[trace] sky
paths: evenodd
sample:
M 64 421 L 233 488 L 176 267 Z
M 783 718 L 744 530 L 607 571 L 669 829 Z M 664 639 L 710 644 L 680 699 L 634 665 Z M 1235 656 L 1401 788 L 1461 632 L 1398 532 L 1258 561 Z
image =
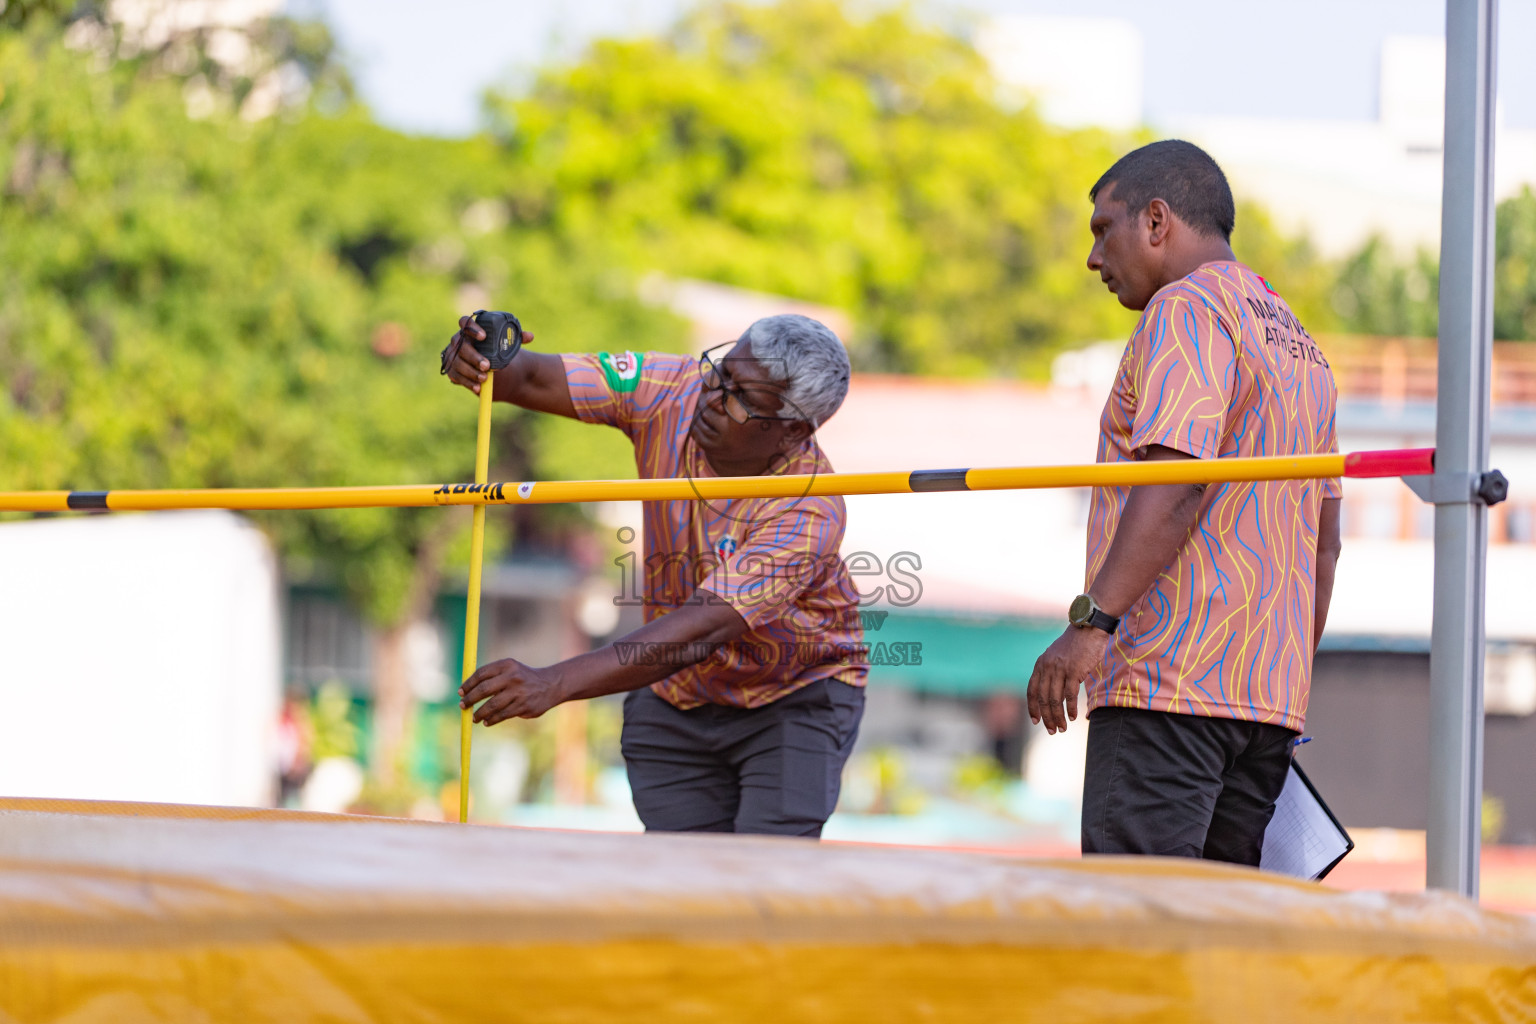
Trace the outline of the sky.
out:
M 1288 0 L 1284 4 L 1212 0 L 1016 0 L 926 0 L 921 6 L 941 20 L 975 14 L 1091 15 L 1127 19 L 1141 31 L 1145 50 L 1144 104 L 1149 124 L 1200 114 L 1362 120 L 1376 117 L 1380 43 L 1388 34 L 1442 35 L 1445 0 Z M 432 0 L 289 0 L 294 13 L 319 14 L 333 26 L 367 103 L 382 122 L 403 130 L 449 136 L 471 134 L 480 125 L 480 94 L 491 83 L 517 85 L 544 61 L 572 56 L 593 37 L 658 32 L 693 4 L 688 0 Z M 1501 0 L 1500 101 L 1507 126 L 1536 129 L 1536 62 L 1525 57 L 1536 48 L 1536 0 Z

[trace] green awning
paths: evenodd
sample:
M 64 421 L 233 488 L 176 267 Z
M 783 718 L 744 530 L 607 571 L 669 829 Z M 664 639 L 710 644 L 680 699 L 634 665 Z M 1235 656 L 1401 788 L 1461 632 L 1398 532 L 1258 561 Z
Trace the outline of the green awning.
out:
M 950 696 L 978 696 L 1001 692 L 1024 694 L 1035 659 L 1060 635 L 1065 623 L 1016 618 L 908 611 L 886 611 L 864 610 L 865 640 L 871 647 L 870 683 Z M 445 654 L 449 679 L 459 679 L 465 611 L 464 595 L 443 595 L 438 600 L 437 613 L 445 628 Z
M 902 611 L 891 613 L 880 622 L 878 612 L 865 611 L 865 640 L 870 646 L 870 682 L 874 685 L 897 686 L 931 693 L 956 696 L 975 696 L 1000 692 L 1024 693 L 1036 658 L 1061 634 L 1064 624 L 1005 617 L 976 617 Z

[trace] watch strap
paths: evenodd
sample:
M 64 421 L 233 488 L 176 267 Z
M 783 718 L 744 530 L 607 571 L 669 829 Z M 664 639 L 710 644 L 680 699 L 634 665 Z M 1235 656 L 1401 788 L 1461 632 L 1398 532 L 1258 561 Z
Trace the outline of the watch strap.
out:
M 1120 622 L 1120 618 L 1112 616 L 1095 606 L 1089 615 L 1086 623 L 1088 627 L 1099 629 L 1110 634 L 1114 634 Z

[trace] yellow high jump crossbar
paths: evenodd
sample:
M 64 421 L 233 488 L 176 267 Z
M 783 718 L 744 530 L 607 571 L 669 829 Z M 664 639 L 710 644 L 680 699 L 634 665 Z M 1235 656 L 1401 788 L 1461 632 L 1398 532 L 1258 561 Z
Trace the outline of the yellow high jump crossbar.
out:
M 738 477 L 436 484 L 345 487 L 0 492 L 0 511 L 27 512 L 175 510 L 179 509 L 288 510 L 383 507 L 475 506 L 637 500 L 796 498 L 811 496 L 1240 482 L 1297 479 L 1395 477 L 1433 474 L 1434 448 L 1294 456 L 1146 461 L 1079 465 L 982 468 Z
M 487 481 L 493 373 L 488 373 L 479 398 L 475 483 L 349 487 L 0 492 L 0 511 L 29 512 L 171 510 L 175 509 L 294 510 L 382 507 L 474 506 L 462 678 L 467 680 L 476 668 L 480 593 L 486 507 L 490 505 L 541 504 L 628 500 L 799 498 L 811 496 L 1266 481 L 1272 480 L 1432 475 L 1434 449 L 1411 449 L 1332 454 L 1203 460 L 1191 459 L 1053 466 L 952 469 L 810 475 L 493 483 Z M 460 710 L 459 822 L 468 822 L 472 718 L 470 709 Z

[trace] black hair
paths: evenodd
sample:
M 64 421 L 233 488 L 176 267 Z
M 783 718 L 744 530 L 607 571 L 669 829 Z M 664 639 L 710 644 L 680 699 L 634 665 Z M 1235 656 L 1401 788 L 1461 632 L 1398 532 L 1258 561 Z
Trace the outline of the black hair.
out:
M 1229 241 L 1235 222 L 1235 204 L 1226 177 L 1214 160 L 1199 147 L 1181 140 L 1163 140 L 1136 149 L 1117 160 L 1090 189 L 1089 200 L 1095 200 L 1103 189 L 1115 184 L 1115 200 L 1123 202 L 1132 214 L 1141 213 L 1155 197 L 1163 199 L 1173 213 L 1197 232 Z

